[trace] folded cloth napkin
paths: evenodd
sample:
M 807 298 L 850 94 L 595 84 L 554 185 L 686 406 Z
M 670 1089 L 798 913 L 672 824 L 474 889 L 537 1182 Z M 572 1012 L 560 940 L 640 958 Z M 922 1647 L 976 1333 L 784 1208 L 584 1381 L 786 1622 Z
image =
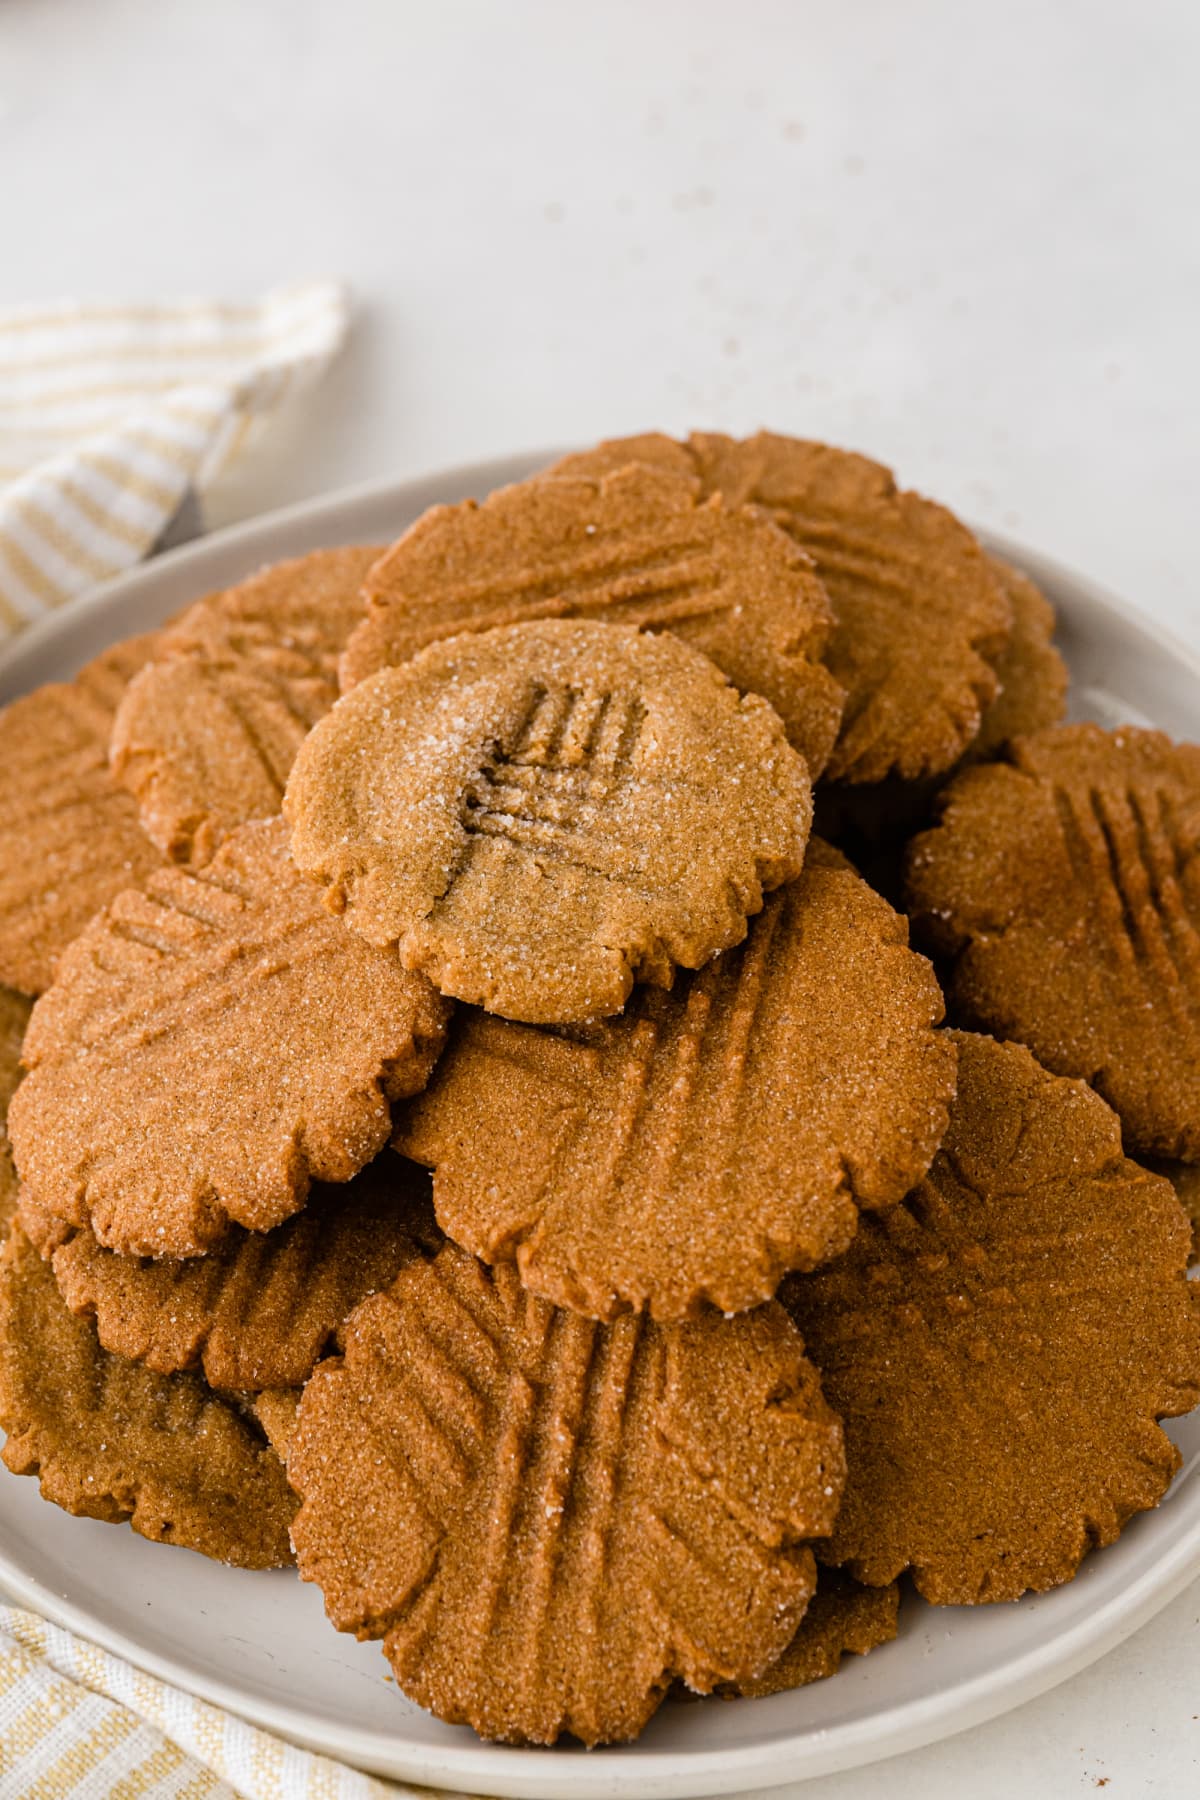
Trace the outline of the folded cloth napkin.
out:
M 286 395 L 322 373 L 345 339 L 349 313 L 348 294 L 336 281 L 316 281 L 271 291 L 258 303 L 242 305 L 200 301 L 162 305 L 57 304 L 0 311 L 0 641 L 145 556 L 158 541 L 189 493 L 202 493 Z
M 124 1661 L 26 1611 L 0 1605 L 0 1800 L 194 1800 L 417 1800 L 431 1791 L 383 1781 L 287 1743 L 130 1666 Z

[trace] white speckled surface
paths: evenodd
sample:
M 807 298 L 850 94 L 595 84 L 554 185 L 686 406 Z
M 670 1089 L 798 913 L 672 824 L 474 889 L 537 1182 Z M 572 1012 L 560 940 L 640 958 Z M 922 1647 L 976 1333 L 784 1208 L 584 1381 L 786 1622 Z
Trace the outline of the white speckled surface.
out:
M 1200 119 L 1195 102 L 1200 13 L 1193 0 L 1010 0 L 841 0 L 613 0 L 590 10 L 558 0 L 255 0 L 105 0 L 5 0 L 0 10 L 1 303 L 71 293 L 149 297 L 199 291 L 243 296 L 294 274 L 343 272 L 363 306 L 353 346 L 320 392 L 286 410 L 256 459 L 229 478 L 209 509 L 219 523 L 338 485 L 647 425 L 749 428 L 761 422 L 854 444 L 894 461 L 905 479 L 1075 565 L 1200 644 L 1200 595 L 1192 552 L 1200 445 Z M 1200 1770 L 1200 1594 L 1192 1590 L 1102 1663 L 1013 1715 L 898 1761 L 809 1784 L 804 1800 L 1026 1795 L 1184 1793 Z

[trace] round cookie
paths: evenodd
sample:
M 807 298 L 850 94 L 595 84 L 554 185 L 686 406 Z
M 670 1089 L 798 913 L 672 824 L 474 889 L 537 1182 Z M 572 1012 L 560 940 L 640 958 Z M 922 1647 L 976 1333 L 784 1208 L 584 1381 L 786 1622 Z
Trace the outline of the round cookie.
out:
M 860 1207 L 897 1203 L 927 1169 L 944 1131 L 954 1087 L 955 1046 L 935 1027 L 943 1006 L 930 965 L 908 949 L 906 925 L 836 854 L 813 840 L 801 876 L 767 901 L 743 944 L 665 992 L 639 989 L 621 1017 L 583 1030 L 535 1028 L 460 1010 L 444 1057 L 424 1094 L 397 1111 L 395 1143 L 404 1153 L 435 1168 L 434 1203 L 443 1230 L 489 1262 L 516 1262 L 523 1284 L 546 1299 L 605 1320 L 633 1307 L 670 1321 L 695 1312 L 706 1302 L 733 1313 L 770 1298 L 787 1269 L 813 1267 L 846 1248 Z
M 654 631 L 668 629 L 708 656 L 741 691 L 759 693 L 772 703 L 814 778 L 822 771 L 838 732 L 844 694 L 821 661 L 834 622 L 830 603 L 810 561 L 765 515 L 746 507 L 729 507 L 717 496 L 700 504 L 692 475 L 646 468 L 624 468 L 600 477 L 528 481 L 499 490 L 483 502 L 431 508 L 377 563 L 367 584 L 368 615 L 350 642 L 341 667 L 344 690 L 387 666 L 402 665 L 439 638 L 544 618 L 592 618 Z
M 116 777 L 137 799 L 143 828 L 168 858 L 185 865 L 203 866 L 236 825 L 277 815 L 288 773 L 300 741 L 337 698 L 336 661 L 363 614 L 362 583 L 380 549 L 359 547 L 322 550 L 269 567 L 243 583 L 200 600 L 160 637 L 155 656 L 129 685 L 111 727 L 111 762 Z
M 865 457 L 810 441 L 764 432 L 740 441 L 715 433 L 694 433 L 682 444 L 656 434 L 608 442 L 556 464 L 551 475 L 602 475 L 635 459 L 674 474 L 691 473 L 702 495 L 721 494 L 732 509 L 750 502 L 765 510 L 811 557 L 838 619 L 823 659 L 847 697 L 838 741 L 824 772 L 829 779 L 872 784 L 892 774 L 911 780 L 950 769 L 980 729 L 983 711 L 998 693 L 994 664 L 1012 629 L 1012 606 L 975 536 L 944 508 L 897 486 L 889 470 Z
M 199 875 L 165 868 L 140 892 L 123 893 L 62 956 L 55 984 L 34 1009 L 24 1049 L 29 1072 L 13 1100 L 8 1120 L 16 1161 L 34 1212 L 73 1227 L 90 1226 L 100 1244 L 125 1254 L 185 1257 L 211 1250 L 237 1224 L 263 1232 L 302 1208 L 311 1180 L 346 1182 L 379 1152 L 391 1131 L 389 1102 L 421 1087 L 443 1040 L 448 1008 L 428 983 L 333 919 L 288 859 L 285 826 L 279 821 L 241 827 Z
M 1049 1074 L 1020 1046 L 958 1032 L 960 1081 L 946 1139 L 927 1177 L 903 1205 L 864 1221 L 846 1256 L 826 1270 L 790 1280 L 781 1294 L 820 1369 L 825 1392 L 845 1423 L 849 1475 L 842 1508 L 821 1556 L 870 1585 L 887 1584 L 908 1568 L 926 1599 L 944 1605 L 1011 1599 L 1070 1580 L 1087 1549 L 1112 1542 L 1132 1515 L 1159 1502 L 1180 1459 L 1155 1420 L 1189 1411 L 1200 1397 L 1200 1293 L 1185 1279 L 1190 1232 L 1170 1186 L 1123 1157 L 1119 1120 L 1086 1085 Z
M 969 769 L 953 781 L 942 799 L 940 825 L 915 839 L 908 855 L 907 896 L 916 931 L 951 962 L 948 991 L 962 1021 L 1027 1044 L 1049 1069 L 1089 1080 L 1121 1116 L 1127 1144 L 1136 1153 L 1200 1161 L 1200 747 L 1174 744 L 1163 734 L 1126 727 L 1112 733 L 1084 724 L 1053 728 L 1012 743 L 1008 762 Z
M 267 1234 L 236 1228 L 210 1255 L 183 1260 L 122 1256 L 101 1247 L 90 1229 L 68 1230 L 25 1205 L 21 1220 L 35 1245 L 51 1262 L 60 1292 L 73 1313 L 93 1319 L 103 1348 L 162 1373 L 198 1368 L 213 1388 L 245 1394 L 302 1384 L 332 1346 L 345 1318 L 366 1295 L 390 1284 L 404 1263 L 420 1252 L 416 1234 L 428 1233 L 428 1177 L 387 1151 L 346 1185 L 313 1187 L 304 1210 Z
M 1064 715 L 1070 673 L 1053 643 L 1055 614 L 1048 600 L 1024 573 L 997 557 L 989 555 L 988 562 L 1012 607 L 1012 630 L 1002 650 L 991 659 L 999 682 L 998 693 L 985 709 L 978 734 L 968 747 L 967 756 L 980 760 L 996 756 L 1011 739 L 1055 725 Z
M 799 873 L 811 816 L 810 780 L 772 708 L 757 695 L 740 697 L 709 660 L 674 637 L 584 620 L 552 620 L 455 638 L 429 648 L 403 667 L 383 671 L 347 694 L 304 742 L 284 800 L 294 861 L 324 886 L 329 904 L 373 944 L 397 944 L 405 967 L 426 973 L 442 991 L 512 1018 L 545 1023 L 585 1020 L 619 1011 L 637 978 L 668 986 L 676 964 L 695 968 L 742 938 L 766 891 Z
M 113 647 L 87 666 L 71 682 L 45 685 L 0 710 L 0 924 L 0 981 L 33 996 L 49 986 L 58 956 L 94 915 L 119 892 L 146 879 L 162 866 L 162 856 L 141 828 L 135 802 L 112 778 L 107 761 L 111 724 L 128 679 L 155 649 L 157 635 L 149 633 Z
M 548 1306 L 522 1291 L 511 1268 L 492 1271 L 450 1244 L 434 1260 L 410 1263 L 390 1290 L 367 1299 L 346 1325 L 344 1355 L 320 1366 L 305 1389 L 288 1456 L 288 1476 L 302 1500 L 292 1533 L 302 1577 L 319 1585 L 337 1628 L 379 1638 L 403 1692 L 442 1718 L 504 1741 L 550 1743 L 569 1731 L 589 1744 L 636 1736 L 676 1675 L 698 1690 L 759 1675 L 789 1644 L 815 1583 L 809 1540 L 830 1530 L 843 1481 L 841 1432 L 784 1311 L 775 1303 L 729 1322 L 715 1316 L 671 1328 L 628 1317 L 605 1327 Z
M 37 1474 L 43 1497 L 69 1512 L 111 1522 L 128 1521 L 143 1537 L 184 1546 L 240 1568 L 269 1568 L 290 1563 L 289 1526 L 296 1506 L 280 1458 L 231 1404 L 190 1373 L 165 1377 L 102 1350 L 90 1322 L 73 1317 L 58 1293 L 52 1271 L 39 1257 L 17 1224 L 0 1256 L 0 1423 L 7 1434 L 2 1460 L 16 1474 Z
M 16 1210 L 18 1194 L 18 1184 L 7 1132 L 7 1116 L 9 1104 L 22 1075 L 21 1051 L 32 1003 L 25 997 L 11 990 L 0 987 L 0 1240 L 5 1235 Z

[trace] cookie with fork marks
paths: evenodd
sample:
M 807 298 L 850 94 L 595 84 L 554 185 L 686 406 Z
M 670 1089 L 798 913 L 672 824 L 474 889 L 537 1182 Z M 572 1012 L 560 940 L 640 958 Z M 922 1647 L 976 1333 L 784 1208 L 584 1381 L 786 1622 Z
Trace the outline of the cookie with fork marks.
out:
M 355 687 L 316 728 L 297 755 L 285 798 L 293 859 L 324 887 L 329 904 L 374 945 L 398 945 L 405 967 L 425 973 L 441 991 L 513 1019 L 549 1023 L 589 1020 L 619 1011 L 637 979 L 669 986 L 676 965 L 695 968 L 742 939 L 766 892 L 800 872 L 811 816 L 810 777 L 771 706 L 757 695 L 741 696 L 709 660 L 676 638 L 586 620 L 553 620 L 453 638 Z
M 861 1208 L 896 1204 L 927 1169 L 945 1128 L 956 1075 L 954 1043 L 936 1028 L 943 1000 L 928 962 L 908 949 L 906 923 L 829 847 L 811 839 L 802 876 L 769 898 L 744 943 L 663 991 L 641 988 L 619 1018 L 582 1028 L 536 1028 L 460 1008 L 444 1058 L 425 1093 L 396 1110 L 395 1144 L 434 1169 L 434 1204 L 444 1230 L 489 1262 L 514 1261 L 526 1286 L 554 1302 L 606 1320 L 630 1308 L 670 1321 L 712 1306 L 736 1313 L 770 1298 L 787 1270 L 812 1268 L 844 1250 Z
M 1127 1144 L 1135 1154 L 1200 1162 L 1200 748 L 1147 730 L 1081 724 L 1052 728 L 1014 741 L 1004 762 L 968 769 L 942 795 L 940 824 L 913 840 L 907 857 L 907 902 L 916 934 L 950 962 L 949 996 L 962 1022 L 1026 1044 L 1048 1069 L 1089 1080 L 1121 1116 Z
M 33 1207 L 71 1229 L 89 1225 L 99 1244 L 129 1256 L 192 1257 L 212 1250 L 238 1225 L 265 1232 L 302 1209 L 312 1181 L 346 1182 L 375 1157 L 391 1132 L 390 1102 L 422 1086 L 442 1044 L 449 1009 L 430 984 L 332 919 L 288 857 L 284 824 L 240 826 L 207 869 L 194 874 L 168 868 L 142 890 L 121 895 L 62 956 L 55 984 L 34 1009 L 23 1053 L 29 1070 L 10 1106 L 9 1127 L 17 1166 Z
M 167 858 L 191 867 L 204 866 L 236 825 L 277 816 L 287 776 L 300 741 L 337 698 L 336 661 L 363 612 L 361 585 L 379 550 L 354 547 L 319 551 L 266 568 L 239 585 L 199 600 L 159 637 L 154 657 L 129 685 L 112 723 L 111 758 L 114 775 L 137 800 L 143 828 Z
M 525 1294 L 510 1267 L 492 1271 L 452 1244 L 431 1260 L 409 1264 L 390 1289 L 364 1302 L 346 1325 L 344 1356 L 322 1363 L 305 1389 L 287 1452 L 288 1475 L 302 1502 L 292 1533 L 302 1577 L 320 1585 L 332 1623 L 363 1638 L 380 1638 L 401 1689 L 442 1718 L 503 1741 L 552 1743 L 565 1731 L 591 1743 L 636 1737 L 677 1675 L 698 1691 L 759 1676 L 790 1642 L 816 1582 L 810 1540 L 830 1530 L 845 1476 L 840 1427 L 783 1309 L 774 1303 L 728 1322 L 716 1315 L 673 1327 L 630 1316 L 602 1326 Z

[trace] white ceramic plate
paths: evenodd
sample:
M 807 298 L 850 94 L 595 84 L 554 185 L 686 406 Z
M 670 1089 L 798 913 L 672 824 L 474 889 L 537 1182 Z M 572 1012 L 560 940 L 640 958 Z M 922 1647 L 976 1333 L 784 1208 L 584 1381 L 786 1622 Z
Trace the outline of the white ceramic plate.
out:
M 388 1680 L 379 1647 L 338 1636 L 324 1619 L 319 1594 L 287 1572 L 251 1574 L 218 1567 L 187 1551 L 147 1544 L 127 1530 L 75 1519 L 40 1501 L 36 1483 L 0 1472 L 0 1580 L 16 1598 L 171 1682 L 290 1738 L 381 1774 L 481 1793 L 530 1797 L 679 1796 L 726 1792 L 826 1773 L 909 1749 L 993 1716 L 1074 1673 L 1136 1628 L 1200 1571 L 1200 1419 L 1199 1415 L 1170 1425 L 1185 1462 L 1161 1508 L 1134 1521 L 1116 1545 L 1090 1556 L 1076 1581 L 1049 1595 L 975 1609 L 935 1609 L 907 1596 L 898 1640 L 863 1659 L 849 1657 L 837 1679 L 770 1699 L 663 1708 L 636 1745 L 598 1750 L 524 1750 L 481 1744 L 467 1729 L 446 1727 L 404 1700 Z M 264 562 L 326 544 L 389 539 L 434 501 L 459 499 L 524 475 L 544 460 L 527 458 L 464 469 L 416 482 L 373 487 L 276 514 L 164 556 L 26 635 L 0 665 L 0 701 L 73 670 L 110 642 L 157 622 L 191 598 L 239 578 Z M 1200 728 L 1200 661 L 1070 572 L 1013 544 L 995 546 L 1028 569 L 1060 609 L 1062 645 L 1073 670 L 1073 708 L 1080 716 L 1153 722 L 1182 737 Z

